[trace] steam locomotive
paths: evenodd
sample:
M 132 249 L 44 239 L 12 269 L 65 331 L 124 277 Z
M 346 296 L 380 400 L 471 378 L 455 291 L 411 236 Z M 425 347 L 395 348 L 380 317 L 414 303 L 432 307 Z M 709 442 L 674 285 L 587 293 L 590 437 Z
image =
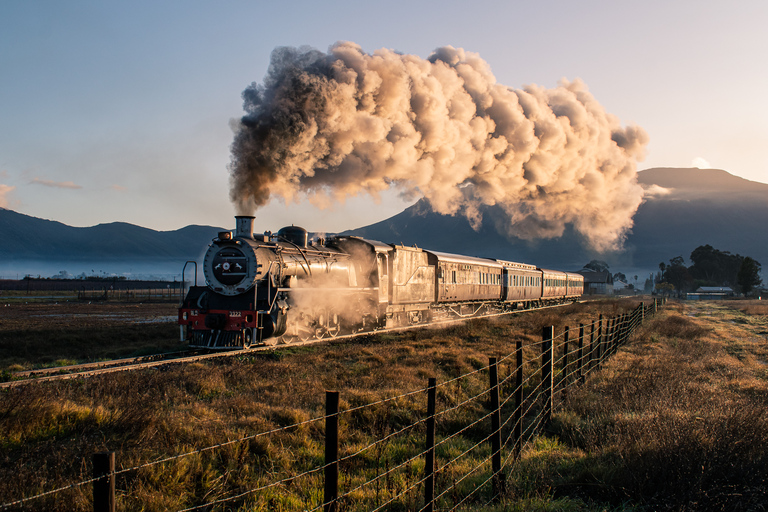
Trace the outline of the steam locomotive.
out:
M 248 348 L 255 343 L 271 345 L 313 338 L 334 337 L 343 332 L 355 332 L 422 324 L 446 319 L 480 316 L 577 300 L 583 294 L 583 275 L 539 268 L 533 265 L 425 250 L 420 248 L 389 244 L 353 236 L 336 236 L 308 243 L 308 231 L 296 226 L 284 227 L 275 234 L 254 235 L 252 216 L 237 216 L 235 233 L 221 231 L 209 246 L 203 260 L 204 286 L 190 286 L 179 310 L 182 339 L 192 347 L 212 349 Z

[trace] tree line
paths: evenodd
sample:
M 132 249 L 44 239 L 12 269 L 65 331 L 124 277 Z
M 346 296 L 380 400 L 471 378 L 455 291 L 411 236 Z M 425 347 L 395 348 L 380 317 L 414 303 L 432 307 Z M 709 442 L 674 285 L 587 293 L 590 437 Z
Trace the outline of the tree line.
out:
M 663 293 L 684 293 L 693 291 L 703 286 L 718 287 L 729 287 L 737 293 L 742 293 L 746 296 L 762 284 L 760 275 L 761 269 L 761 264 L 751 257 L 718 250 L 707 244 L 696 248 L 690 255 L 691 265 L 686 267 L 684 258 L 680 255 L 670 259 L 668 264 L 662 261 L 659 265 L 659 272 L 656 276 L 655 289 Z

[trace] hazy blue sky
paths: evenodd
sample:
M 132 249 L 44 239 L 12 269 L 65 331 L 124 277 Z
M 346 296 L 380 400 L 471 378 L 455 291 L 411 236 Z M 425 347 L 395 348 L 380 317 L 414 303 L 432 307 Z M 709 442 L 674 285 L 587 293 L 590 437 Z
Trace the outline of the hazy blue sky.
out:
M 228 196 L 230 121 L 242 115 L 241 93 L 249 84 L 263 80 L 274 47 L 310 45 L 323 51 L 338 40 L 354 41 L 369 53 L 384 47 L 426 58 L 436 47 L 450 45 L 477 53 L 488 62 L 499 83 L 518 88 L 532 83 L 553 88 L 560 78 L 582 79 L 605 109 L 623 122 L 641 125 L 650 135 L 647 158 L 637 168 L 711 166 L 754 181 L 768 182 L 768 1 L 741 1 L 517 1 L 429 2 L 390 0 L 386 2 L 337 1 L 322 2 L 196 1 L 0 1 L 0 206 L 81 227 L 119 220 L 166 231 L 197 223 L 232 227 L 234 211 Z M 320 232 L 352 228 L 387 218 L 407 206 L 393 195 L 377 205 L 362 197 L 332 211 L 320 211 L 308 206 L 274 203 L 256 213 L 258 229 L 275 229 L 292 222 Z

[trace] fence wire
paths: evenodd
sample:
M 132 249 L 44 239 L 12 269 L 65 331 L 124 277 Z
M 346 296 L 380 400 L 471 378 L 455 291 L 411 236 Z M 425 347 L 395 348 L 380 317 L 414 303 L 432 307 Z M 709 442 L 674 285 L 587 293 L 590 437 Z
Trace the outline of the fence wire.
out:
M 552 400 L 561 406 L 563 400 L 554 396 L 595 369 L 629 339 L 645 317 L 653 313 L 653 306 L 645 307 L 642 304 L 631 313 L 604 320 L 579 327 L 579 334 L 571 338 L 569 329 L 568 351 L 564 347 L 565 331 L 549 339 L 527 344 L 524 348 L 541 350 L 547 343 L 552 353 L 558 351 L 560 356 L 551 361 L 559 378 L 555 382 Z M 539 403 L 545 382 L 541 379 L 531 387 L 531 381 L 543 370 L 539 363 L 543 356 L 539 354 L 524 360 L 522 367 L 535 367 L 523 379 L 522 384 L 515 386 L 499 404 L 499 410 L 503 410 L 522 388 L 524 401 L 508 414 L 498 428 L 501 433 L 513 419 L 512 433 L 504 438 L 501 449 L 508 449 L 510 444 L 526 446 L 540 429 L 545 420 L 544 406 L 533 416 L 532 411 Z M 300 422 L 247 436 L 115 471 L 112 475 L 116 476 L 265 436 L 273 435 L 332 417 L 324 415 Z M 188 512 L 236 500 L 324 470 L 330 465 L 325 464 L 262 486 L 234 495 L 184 509 L 179 512 Z M 408 425 L 340 458 L 333 465 L 348 461 L 427 422 L 425 418 Z M 0 505 L 2 509 L 18 506 L 34 500 L 93 483 L 105 477 L 99 476 L 64 486 Z M 338 499 L 347 497 L 423 457 L 426 452 L 422 451 L 340 495 Z M 404 398 L 422 395 L 430 388 L 419 389 L 340 411 L 339 416 L 385 404 Z M 491 411 L 435 443 L 434 448 L 440 447 L 489 419 L 495 411 Z M 491 389 L 484 390 L 434 414 L 436 420 L 488 395 Z M 492 433 L 440 466 L 437 472 L 442 472 L 489 441 L 494 434 Z M 437 502 L 458 485 L 489 462 L 492 458 L 488 456 L 434 498 L 433 503 Z M 436 384 L 435 389 L 443 388 L 489 370 L 491 364 Z M 425 478 L 421 478 L 374 510 L 380 510 L 424 483 Z M 454 509 L 472 497 L 477 491 L 499 475 L 494 473 L 456 504 Z M 515 456 L 515 450 L 511 450 L 502 463 L 501 471 L 508 467 Z M 509 381 L 517 376 L 515 371 L 497 383 L 499 391 Z M 496 366 L 517 355 L 517 349 L 497 359 Z M 522 430 L 522 439 L 514 439 L 514 432 L 528 418 L 527 424 Z M 310 510 L 323 508 L 322 504 Z

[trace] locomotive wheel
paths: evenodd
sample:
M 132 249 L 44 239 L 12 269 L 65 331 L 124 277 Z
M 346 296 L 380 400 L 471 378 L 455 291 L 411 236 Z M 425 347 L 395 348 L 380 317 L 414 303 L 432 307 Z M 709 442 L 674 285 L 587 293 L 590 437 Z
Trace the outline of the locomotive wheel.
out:
M 302 313 L 300 313 L 294 318 L 288 318 L 288 331 L 285 336 L 291 340 L 288 342 L 301 341 L 306 341 L 312 338 L 314 334 L 314 330 L 308 317 Z
M 326 314 L 321 314 L 318 318 L 317 323 L 314 330 L 316 340 L 317 339 L 323 339 L 328 332 L 326 325 Z
M 311 339 L 314 334 L 314 330 L 309 324 L 306 317 L 303 314 L 297 321 L 292 330 L 295 338 L 300 341 L 306 341 L 309 339 Z
M 297 338 L 301 341 L 306 341 L 312 338 L 312 333 L 309 329 L 303 328 L 303 326 L 297 330 Z
M 287 344 L 294 343 L 300 341 L 306 341 L 312 338 L 312 332 L 307 330 L 308 329 L 300 327 L 296 328 L 289 329 L 289 332 L 283 335 L 279 338 L 279 342 L 283 344 Z
M 252 329 L 245 329 L 242 335 L 243 344 L 243 348 L 248 350 L 251 346 L 253 341 L 253 333 Z
M 336 337 L 340 333 L 341 329 L 341 323 L 337 314 L 329 315 L 328 322 L 326 329 L 327 332 L 330 337 Z

